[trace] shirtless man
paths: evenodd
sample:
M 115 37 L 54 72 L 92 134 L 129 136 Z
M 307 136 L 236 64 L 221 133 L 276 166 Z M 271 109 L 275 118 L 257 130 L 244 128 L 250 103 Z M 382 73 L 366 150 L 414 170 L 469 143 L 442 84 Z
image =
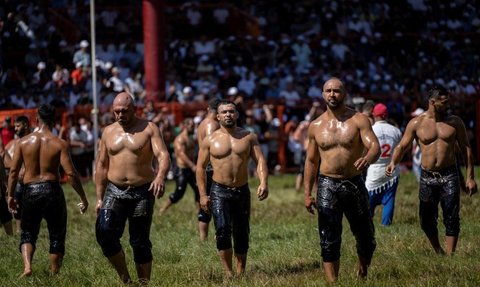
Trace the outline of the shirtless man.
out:
M 146 283 L 150 280 L 152 263 L 151 242 L 149 238 L 155 198 L 163 197 L 166 176 L 170 163 L 169 155 L 161 134 L 157 126 L 152 122 L 139 118 L 135 115 L 136 109 L 132 95 L 122 92 L 117 95 L 113 103 L 113 111 L 116 122 L 106 127 L 101 138 L 96 164 L 96 192 L 97 198 L 96 209 L 97 213 L 96 232 L 97 241 L 101 247 L 104 255 L 108 258 L 123 282 L 128 283 L 132 281 L 126 264 L 125 255 L 120 242 L 127 219 L 129 220 L 130 243 L 133 250 L 137 273 L 140 283 Z M 155 158 L 158 162 L 158 171 L 154 171 L 153 164 Z
M 194 162 L 195 142 L 193 138 L 194 130 L 194 123 L 191 118 L 187 118 L 182 121 L 182 128 L 180 134 L 174 139 L 174 151 L 177 165 L 175 177 L 176 181 L 176 189 L 167 199 L 166 203 L 160 210 L 161 215 L 172 205 L 178 202 L 184 196 L 188 183 L 194 191 L 197 211 L 197 214 L 200 209 L 198 188 L 196 183 L 195 176 L 196 163 Z
M 212 213 L 216 229 L 216 243 L 220 259 L 226 273 L 227 278 L 233 278 L 232 260 L 233 254 L 231 238 L 233 234 L 236 263 L 236 275 L 242 275 L 245 270 L 249 240 L 250 194 L 248 183 L 248 164 L 251 157 L 257 164 L 257 171 L 260 183 L 257 192 L 258 200 L 265 200 L 268 196 L 268 172 L 266 162 L 261 151 L 256 135 L 242 128 L 235 126 L 238 115 L 235 104 L 231 101 L 223 100 L 218 103 L 217 118 L 221 127 L 202 141 L 197 162 L 196 176 L 200 194 L 200 203 L 203 210 Z M 213 169 L 213 181 L 209 197 L 206 188 L 206 167 L 210 161 Z
M 474 179 L 473 157 L 472 150 L 467 139 L 466 130 L 462 120 L 458 117 L 447 113 L 450 94 L 445 88 L 436 87 L 429 91 L 429 106 L 427 111 L 411 120 L 408 124 L 399 145 L 395 149 L 390 163 L 386 168 L 386 175 L 392 176 L 396 166 L 400 161 L 414 139 L 419 144 L 422 155 L 421 160 L 421 170 L 419 193 L 419 211 L 421 227 L 436 253 L 445 254 L 440 244 L 437 227 L 438 211 L 438 205 L 440 201 L 443 212 L 443 221 L 446 231 L 446 254 L 451 255 L 455 252 L 460 228 L 459 210 L 460 206 L 460 187 L 458 171 L 456 167 L 455 147 L 457 143 L 465 160 L 466 166 L 466 190 L 470 196 L 477 192 L 477 185 Z
M 304 197 L 306 210 L 313 214 L 316 207 L 318 214 L 318 222 L 324 270 L 328 281 L 335 282 L 338 277 L 343 213 L 347 218 L 357 243 L 358 265 L 358 276 L 363 278 L 367 276 L 367 271 L 376 246 L 373 223 L 370 214 L 368 202 L 368 195 L 361 173 L 379 158 L 380 152 L 378 140 L 373 132 L 368 118 L 363 114 L 346 107 L 344 101 L 346 94 L 344 85 L 339 78 L 331 78 L 323 85 L 323 96 L 328 110 L 310 124 L 308 134 L 309 143 L 307 149 L 304 172 Z M 311 191 L 318 175 L 318 190 L 316 200 L 311 196 Z
M 55 108 L 49 105 L 43 105 L 38 108 L 38 120 L 39 126 L 36 131 L 20 139 L 16 144 L 10 169 L 7 192 L 9 208 L 13 213 L 17 212 L 17 204 L 14 194 L 22 165 L 25 169 L 23 180 L 24 187 L 23 192 L 23 204 L 21 218 L 21 233 L 20 248 L 24 265 L 22 277 L 32 275 L 32 269 L 31 265 L 42 218 L 46 219 L 48 226 L 50 245 L 49 253 L 50 261 L 50 269 L 53 274 L 59 273 L 65 250 L 65 241 L 67 222 L 67 215 L 66 204 L 63 191 L 59 181 L 60 180 L 59 167 L 61 166 L 67 176 L 68 180 L 79 196 L 81 201 L 78 206 L 82 215 L 88 207 L 88 202 L 78 176 L 71 160 L 68 148 L 68 143 L 52 134 L 52 129 L 55 123 Z
M 9 142 L 5 149 L 4 162 L 8 174 L 11 164 L 15 148 L 20 139 L 29 133 L 30 133 L 30 124 L 29 119 L 25 116 L 20 116 L 15 119 L 14 127 L 17 138 Z M 17 212 L 13 215 L 16 220 L 16 229 L 19 233 L 21 229 L 21 211 L 22 207 L 23 187 L 23 177 L 25 170 L 23 166 L 22 167 L 19 174 L 19 179 L 14 193 L 17 204 Z
M 205 118 L 201 121 L 197 129 L 197 134 L 198 146 L 200 147 L 204 139 L 208 137 L 215 131 L 220 128 L 217 118 L 217 111 L 219 100 L 220 99 L 214 98 L 209 101 L 209 104 L 207 110 L 207 114 Z M 200 240 L 204 241 L 207 239 L 208 235 L 209 222 L 211 221 L 211 217 L 210 213 L 205 212 L 201 207 L 198 214 L 199 226 Z M 211 164 L 208 164 L 206 170 L 206 193 L 209 197 L 212 183 L 213 170 Z

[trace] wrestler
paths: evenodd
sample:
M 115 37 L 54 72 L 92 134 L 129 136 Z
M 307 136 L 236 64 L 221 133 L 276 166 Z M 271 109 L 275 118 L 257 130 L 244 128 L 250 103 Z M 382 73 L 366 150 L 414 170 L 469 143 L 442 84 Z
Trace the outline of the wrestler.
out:
M 452 255 L 455 251 L 460 230 L 460 219 L 459 215 L 460 205 L 460 184 L 455 152 L 457 143 L 466 164 L 466 191 L 470 196 L 477 192 L 477 185 L 474 178 L 473 155 L 467 136 L 465 125 L 459 117 L 447 114 L 451 92 L 442 87 L 435 87 L 429 91 L 428 102 L 429 106 L 427 111 L 414 118 L 408 123 L 404 134 L 399 144 L 394 150 L 392 158 L 385 170 L 386 175 L 390 176 L 394 175 L 395 166 L 399 163 L 408 147 L 416 140 L 420 148 L 421 154 L 421 167 L 419 199 L 420 200 L 419 209 L 421 227 L 429 240 L 435 252 L 441 254 L 445 253 L 439 241 L 437 225 L 439 202 L 443 211 L 443 221 L 445 228 L 446 255 Z
M 195 144 L 195 140 L 193 139 L 194 129 L 195 128 L 193 120 L 191 118 L 187 118 L 182 121 L 181 131 L 174 141 L 174 151 L 177 165 L 175 177 L 176 185 L 175 191 L 169 195 L 165 204 L 160 210 L 161 215 L 171 206 L 183 198 L 188 183 L 194 192 L 197 214 L 200 209 L 198 189 L 195 178 L 195 171 L 196 165 L 194 161 Z
M 256 135 L 242 128 L 236 126 L 238 115 L 235 104 L 231 101 L 223 100 L 218 103 L 217 112 L 217 118 L 221 127 L 202 141 L 197 162 L 196 176 L 200 194 L 200 203 L 203 210 L 212 213 L 216 230 L 216 243 L 220 259 L 226 273 L 227 278 L 233 277 L 232 259 L 233 255 L 232 244 L 232 236 L 233 236 L 237 276 L 242 275 L 245 270 L 249 241 L 250 193 L 248 185 L 248 162 L 251 157 L 257 164 L 257 171 L 260 182 L 257 192 L 258 200 L 265 200 L 268 196 L 268 172 L 266 162 L 260 148 Z M 206 168 L 210 161 L 213 171 L 213 181 L 209 198 L 207 194 L 206 179 Z
M 314 214 L 314 208 L 318 210 L 318 222 L 323 263 L 327 281 L 332 282 L 336 281 L 339 272 L 342 225 L 342 218 L 344 213 L 349 222 L 351 231 L 355 235 L 358 258 L 358 277 L 366 277 L 373 253 L 376 247 L 373 222 L 370 216 L 368 201 L 368 194 L 361 174 L 369 165 L 377 160 L 380 154 L 379 142 L 372 130 L 369 119 L 363 114 L 345 106 L 346 90 L 341 80 L 337 78 L 331 78 L 323 85 L 323 96 L 328 110 L 310 124 L 308 134 L 308 143 L 304 171 L 304 192 L 305 206 L 308 212 Z M 316 201 L 311 197 L 311 191 L 317 176 L 319 167 L 318 187 Z
M 16 145 L 22 137 L 30 133 L 30 124 L 29 119 L 25 116 L 20 116 L 15 119 L 14 127 L 17 138 L 10 141 L 5 148 L 4 163 L 8 174 Z M 21 229 L 21 212 L 22 208 L 23 188 L 23 176 L 25 171 L 23 165 L 19 175 L 19 179 L 14 193 L 17 206 L 17 212 L 13 215 L 16 220 L 16 229 L 19 233 Z
M 197 134 L 198 146 L 200 147 L 204 139 L 211 135 L 215 131 L 220 128 L 217 118 L 217 109 L 219 101 L 219 98 L 214 98 L 209 101 L 207 110 L 207 114 L 205 118 L 201 121 L 197 129 Z M 211 214 L 206 212 L 201 207 L 198 214 L 200 240 L 203 241 L 207 239 L 208 235 L 208 231 L 209 223 L 211 220 Z M 209 197 L 212 184 L 213 169 L 210 163 L 206 167 L 206 193 Z
M 24 187 L 23 204 L 21 218 L 21 236 L 20 245 L 24 266 L 24 270 L 21 276 L 30 276 L 32 272 L 32 261 L 42 218 L 47 221 L 50 244 L 49 254 L 50 260 L 50 269 L 53 274 L 59 273 L 65 250 L 65 240 L 67 224 L 67 215 L 66 204 L 62 188 L 59 182 L 60 178 L 59 167 L 62 167 L 70 183 L 79 196 L 81 201 L 78 205 L 83 215 L 88 206 L 88 202 L 76 171 L 71 160 L 68 148 L 68 143 L 52 134 L 52 129 L 55 123 L 55 107 L 48 105 L 43 105 L 38 108 L 38 114 L 37 118 L 39 126 L 36 131 L 22 138 L 16 143 L 10 168 L 7 192 L 9 207 L 13 213 L 17 212 L 17 204 L 14 194 L 23 164 L 25 170 L 23 178 Z
M 123 92 L 117 95 L 113 103 L 113 111 L 116 122 L 106 127 L 101 138 L 96 164 L 96 192 L 97 198 L 96 209 L 97 213 L 96 232 L 97 241 L 101 247 L 104 254 L 113 266 L 123 282 L 128 283 L 132 281 L 126 263 L 125 255 L 120 242 L 127 219 L 129 223 L 130 245 L 132 246 L 137 273 L 140 283 L 145 284 L 150 280 L 152 263 L 153 258 L 151 249 L 152 245 L 149 237 L 155 198 L 160 198 L 164 193 L 165 182 L 170 163 L 169 155 L 161 134 L 158 127 L 153 123 L 137 117 L 133 96 Z M 153 166 L 154 159 L 158 160 L 158 171 L 156 172 Z

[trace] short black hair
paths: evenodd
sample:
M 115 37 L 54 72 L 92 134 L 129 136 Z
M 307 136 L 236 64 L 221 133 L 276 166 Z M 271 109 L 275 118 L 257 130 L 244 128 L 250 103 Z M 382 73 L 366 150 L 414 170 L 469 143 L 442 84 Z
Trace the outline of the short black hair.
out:
M 30 123 L 29 119 L 25 116 L 21 115 L 23 116 L 18 116 L 15 120 L 16 123 L 20 123 L 27 126 L 27 128 L 30 124 Z
M 55 123 L 56 110 L 54 106 L 46 104 L 42 104 L 38 109 L 38 116 L 41 121 L 51 127 L 53 127 Z
M 237 104 L 236 106 L 235 102 L 232 101 L 227 99 L 223 99 L 219 100 L 217 107 L 217 110 L 219 106 L 222 105 L 230 105 L 228 104 L 234 105 L 236 110 L 237 110 Z
M 218 107 L 218 105 L 220 101 L 220 99 L 216 97 L 214 97 L 210 99 L 208 103 L 208 108 L 212 111 L 216 111 Z
M 428 99 L 437 99 L 442 96 L 449 96 L 450 94 L 450 92 L 445 88 L 441 86 L 435 86 L 429 90 L 428 95 Z

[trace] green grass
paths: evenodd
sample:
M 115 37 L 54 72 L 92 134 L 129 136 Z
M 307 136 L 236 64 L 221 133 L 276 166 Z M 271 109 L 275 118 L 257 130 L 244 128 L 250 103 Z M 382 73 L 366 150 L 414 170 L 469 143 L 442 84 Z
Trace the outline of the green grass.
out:
M 322 269 L 316 216 L 309 215 L 303 206 L 303 194 L 294 192 L 294 175 L 270 177 L 270 197 L 264 202 L 252 201 L 251 232 L 246 277 L 224 283 L 223 271 L 216 253 L 212 224 L 208 243 L 199 243 L 192 191 L 188 190 L 183 200 L 169 209 L 164 216 L 159 216 L 158 209 L 165 199 L 157 200 L 151 234 L 154 257 L 151 286 L 326 286 Z M 390 228 L 380 227 L 378 214 L 374 219 L 376 230 L 377 245 L 367 281 L 358 281 L 354 275 L 356 257 L 355 242 L 345 221 L 344 228 L 339 286 L 480 286 L 480 236 L 480 226 L 477 221 L 480 216 L 480 200 L 478 195 L 471 198 L 461 195 L 461 233 L 456 255 L 450 258 L 435 255 L 420 228 L 418 221 L 418 195 L 417 184 L 411 174 L 404 174 L 401 179 L 398 192 L 394 223 Z M 94 185 L 88 182 L 85 186 L 91 205 L 87 214 L 81 216 L 76 208 L 77 196 L 69 186 L 64 186 L 69 212 L 66 254 L 61 272 L 58 276 L 50 276 L 48 270 L 48 238 L 44 222 L 41 229 L 33 264 L 33 277 L 17 279 L 23 268 L 18 246 L 18 235 L 8 238 L 4 233 L 0 233 L 0 286 L 122 286 L 115 272 L 103 256 L 95 238 Z M 126 252 L 129 270 L 136 281 L 136 276 L 131 249 L 128 244 L 128 229 L 121 240 Z M 174 190 L 173 182 L 168 182 L 167 194 Z M 251 185 L 252 193 L 256 188 L 256 182 L 252 180 Z M 444 228 L 440 218 L 439 230 L 442 235 Z

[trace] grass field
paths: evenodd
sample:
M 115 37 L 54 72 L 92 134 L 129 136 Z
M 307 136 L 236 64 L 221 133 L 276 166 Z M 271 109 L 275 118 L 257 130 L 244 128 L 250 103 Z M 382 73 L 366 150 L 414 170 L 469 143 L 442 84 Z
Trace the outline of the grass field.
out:
M 264 202 L 252 201 L 251 232 L 246 276 L 229 282 L 225 282 L 213 238 L 213 223 L 208 242 L 204 243 L 199 242 L 192 192 L 188 189 L 184 199 L 172 207 L 162 217 L 158 215 L 159 205 L 164 203 L 164 198 L 156 202 L 154 220 L 151 231 L 154 258 L 151 286 L 327 286 L 322 270 L 316 216 L 309 215 L 303 206 L 303 195 L 294 192 L 294 175 L 269 177 L 270 197 Z M 379 215 L 375 216 L 377 245 L 367 281 L 359 281 L 353 276 L 356 259 L 355 242 L 345 221 L 344 228 L 339 286 L 480 286 L 480 205 L 479 194 L 471 198 L 463 194 L 461 198 L 461 233 L 456 255 L 450 258 L 435 255 L 420 228 L 418 221 L 418 197 L 417 184 L 412 174 L 403 174 L 397 196 L 394 224 L 387 228 L 379 226 Z M 18 246 L 18 235 L 9 238 L 2 232 L 0 236 L 0 286 L 122 286 L 114 270 L 108 264 L 95 240 L 94 185 L 88 182 L 85 186 L 91 205 L 86 215 L 81 216 L 76 208 L 77 196 L 69 186 L 64 187 L 69 211 L 66 254 L 61 272 L 58 276 L 49 276 L 48 265 L 48 240 L 45 223 L 42 226 L 33 263 L 34 276 L 27 278 L 17 279 L 23 268 Z M 137 280 L 131 250 L 128 244 L 128 229 L 122 240 L 132 277 Z M 168 182 L 167 194 L 174 190 L 173 182 Z M 252 179 L 251 190 L 256 189 L 256 182 Z M 438 228 L 443 235 L 444 228 L 441 222 Z

